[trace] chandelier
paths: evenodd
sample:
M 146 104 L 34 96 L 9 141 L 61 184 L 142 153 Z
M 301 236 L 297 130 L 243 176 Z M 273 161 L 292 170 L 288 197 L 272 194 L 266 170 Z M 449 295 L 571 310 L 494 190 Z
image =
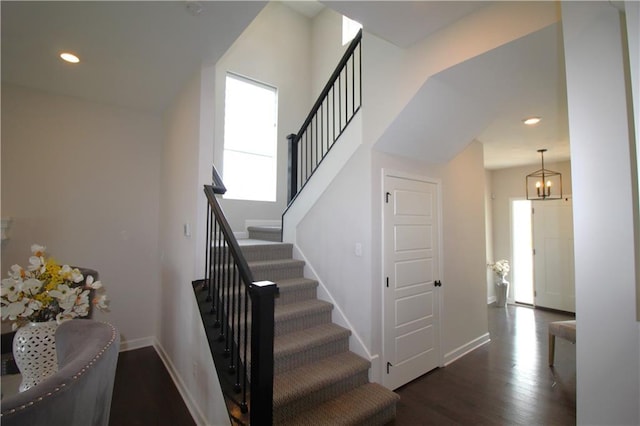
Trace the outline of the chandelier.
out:
M 563 198 L 562 191 L 562 177 L 561 173 L 550 170 L 544 168 L 544 152 L 548 151 L 544 149 L 540 149 L 536 152 L 539 152 L 541 156 L 541 169 L 538 170 L 526 176 L 526 196 L 527 200 L 555 200 Z

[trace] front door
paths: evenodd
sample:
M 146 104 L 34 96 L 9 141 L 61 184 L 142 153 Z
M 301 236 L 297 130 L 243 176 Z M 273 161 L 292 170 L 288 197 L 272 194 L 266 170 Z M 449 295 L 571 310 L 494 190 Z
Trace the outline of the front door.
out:
M 384 235 L 383 283 L 384 359 L 383 384 L 390 389 L 395 389 L 439 366 L 439 309 L 437 283 L 439 276 L 439 247 L 438 192 L 436 183 L 390 175 L 384 175 Z
M 570 312 L 575 312 L 574 248 L 573 239 L 572 202 L 569 198 L 560 200 L 548 200 L 533 203 L 533 221 L 534 269 L 535 305 Z

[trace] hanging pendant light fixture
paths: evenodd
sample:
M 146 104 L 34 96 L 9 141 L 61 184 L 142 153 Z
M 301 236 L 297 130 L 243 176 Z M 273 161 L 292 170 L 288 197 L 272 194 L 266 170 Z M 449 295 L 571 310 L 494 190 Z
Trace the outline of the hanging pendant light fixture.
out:
M 548 151 L 545 149 L 539 149 L 538 151 L 541 156 L 541 164 L 542 168 L 526 176 L 526 196 L 527 200 L 555 200 L 563 198 L 562 187 L 562 177 L 561 173 L 550 170 L 544 168 L 544 152 Z

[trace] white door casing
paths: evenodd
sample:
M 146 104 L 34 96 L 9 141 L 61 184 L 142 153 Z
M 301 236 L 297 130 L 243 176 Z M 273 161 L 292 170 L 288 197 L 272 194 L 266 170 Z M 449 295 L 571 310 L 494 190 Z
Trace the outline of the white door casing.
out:
M 440 279 L 440 255 L 439 184 L 420 178 L 410 178 L 389 173 L 383 176 L 383 305 L 383 384 L 390 389 L 395 389 L 439 366 L 441 362 L 439 325 L 440 291 L 436 286 Z
M 533 214 L 532 225 L 533 229 L 535 305 L 570 312 L 575 312 L 574 248 L 573 240 L 573 218 L 572 203 L 570 197 L 560 200 L 549 200 L 533 203 Z

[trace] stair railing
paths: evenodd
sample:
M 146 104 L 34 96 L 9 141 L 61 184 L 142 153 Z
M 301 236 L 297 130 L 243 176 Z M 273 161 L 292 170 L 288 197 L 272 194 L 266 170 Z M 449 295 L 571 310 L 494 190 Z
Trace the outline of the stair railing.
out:
M 274 300 L 278 293 L 278 287 L 272 281 L 254 282 L 252 273 L 215 195 L 225 194 L 226 189 L 214 166 L 213 171 L 213 185 L 205 185 L 204 191 L 208 201 L 207 212 L 205 279 L 194 281 L 194 289 L 217 372 L 231 418 L 237 423 L 247 423 L 247 417 L 250 424 L 270 425 L 272 418 L 273 396 L 273 378 Z
M 289 144 L 288 167 L 288 205 L 290 206 L 309 180 L 319 165 L 351 121 L 360 108 L 362 99 L 361 68 L 361 50 L 362 28 L 348 47 L 340 61 L 311 110 L 298 133 L 288 135 Z

